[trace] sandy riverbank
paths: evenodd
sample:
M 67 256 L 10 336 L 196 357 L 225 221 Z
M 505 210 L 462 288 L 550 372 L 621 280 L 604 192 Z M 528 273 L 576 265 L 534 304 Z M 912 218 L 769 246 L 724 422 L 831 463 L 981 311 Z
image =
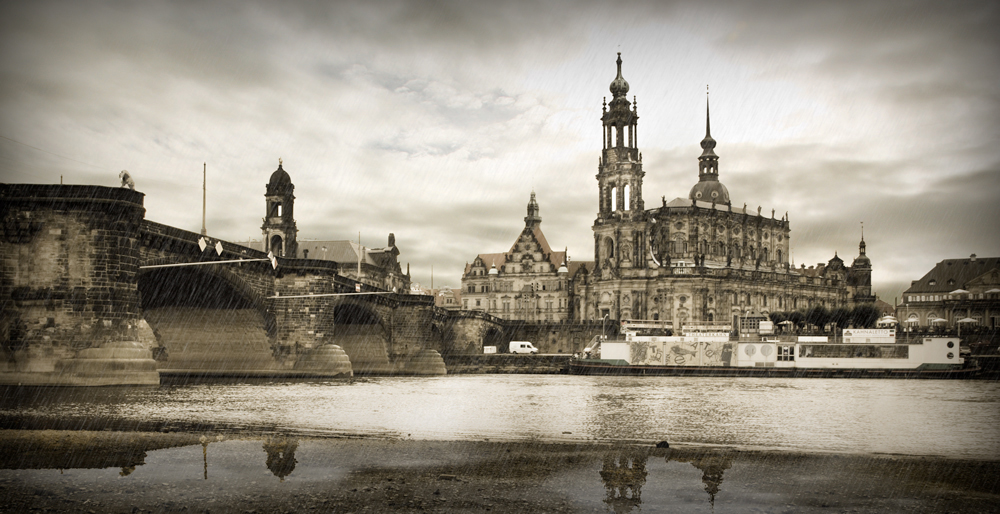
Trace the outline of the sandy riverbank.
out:
M 242 434 L 0 430 L 0 502 L 8 512 L 210 512 L 214 513 L 275 512 L 656 512 L 671 511 L 694 512 L 993 512 L 1000 503 L 1000 462 L 900 456 L 874 456 L 738 450 L 677 445 L 667 449 L 644 446 L 540 443 L 458 442 L 290 437 L 274 434 Z

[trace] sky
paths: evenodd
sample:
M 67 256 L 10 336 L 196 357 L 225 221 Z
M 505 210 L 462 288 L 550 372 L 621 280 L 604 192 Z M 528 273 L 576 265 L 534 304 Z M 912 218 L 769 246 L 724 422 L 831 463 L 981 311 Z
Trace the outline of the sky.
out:
M 464 265 L 480 253 L 506 252 L 521 231 L 530 193 L 536 191 L 544 233 L 554 249 L 567 248 L 572 260 L 593 260 L 593 224 L 597 211 L 597 167 L 601 149 L 601 105 L 622 53 L 623 74 L 638 102 L 638 142 L 644 165 L 643 197 L 648 208 L 687 194 L 697 179 L 708 85 L 720 175 L 735 204 L 789 213 L 794 264 L 816 265 L 838 254 L 848 262 L 857 255 L 862 221 L 876 294 L 889 303 L 942 259 L 1000 254 L 1000 3 L 978 1 L 546 2 L 186 2 L 81 1 L 0 3 L 0 182 L 120 185 L 119 172 L 127 169 L 145 198 L 146 219 L 200 232 L 203 164 L 206 168 L 208 235 L 235 242 L 261 238 L 265 185 L 281 158 L 295 186 L 298 239 L 358 239 L 368 247 L 382 247 L 394 232 L 402 263 L 422 286 L 459 286 Z

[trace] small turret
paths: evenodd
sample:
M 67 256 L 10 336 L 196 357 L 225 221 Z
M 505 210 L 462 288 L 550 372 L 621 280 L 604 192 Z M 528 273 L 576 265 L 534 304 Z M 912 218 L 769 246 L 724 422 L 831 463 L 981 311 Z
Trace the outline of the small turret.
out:
M 541 223 L 541 218 L 539 214 L 539 207 L 535 197 L 535 193 L 533 190 L 531 193 L 529 202 L 527 206 L 527 215 L 524 219 L 526 226 L 530 228 L 533 228 Z

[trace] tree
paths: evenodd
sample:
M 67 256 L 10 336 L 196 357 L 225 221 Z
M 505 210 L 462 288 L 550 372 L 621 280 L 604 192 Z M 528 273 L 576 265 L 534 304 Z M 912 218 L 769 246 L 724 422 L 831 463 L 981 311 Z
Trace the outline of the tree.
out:
M 840 328 L 846 327 L 852 320 L 852 310 L 845 307 L 837 307 L 830 312 L 830 317 L 829 322 L 835 323 Z
M 793 322 L 797 328 L 801 329 L 805 322 L 805 317 L 803 313 L 799 311 L 794 311 L 787 313 L 787 320 Z
M 805 320 L 809 323 L 818 327 L 822 331 L 827 323 L 829 323 L 831 315 L 829 311 L 822 305 L 815 305 L 807 310 L 805 314 Z
M 852 323 L 857 327 L 864 328 L 870 328 L 875 326 L 879 316 L 878 310 L 872 304 L 863 304 L 855 307 L 851 312 Z
M 787 319 L 786 313 L 782 312 L 771 312 L 769 315 L 770 320 L 776 325 L 778 325 Z

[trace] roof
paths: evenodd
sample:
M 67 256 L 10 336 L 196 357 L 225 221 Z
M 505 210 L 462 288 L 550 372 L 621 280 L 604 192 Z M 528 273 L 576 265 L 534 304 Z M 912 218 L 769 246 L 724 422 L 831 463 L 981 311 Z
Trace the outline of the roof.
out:
M 481 260 L 488 269 L 494 265 L 499 269 L 506 263 L 506 253 L 485 253 L 483 254 L 478 254 L 477 259 Z M 473 263 L 467 263 L 465 269 L 464 274 L 468 274 L 471 269 Z
M 571 261 L 568 265 L 569 275 L 571 277 L 581 270 L 582 270 L 588 274 L 592 273 L 595 265 L 594 261 Z
M 699 208 L 708 209 L 713 209 L 713 203 L 704 201 L 696 200 L 693 202 L 688 198 L 678 197 L 666 203 L 666 207 L 671 208 L 691 207 L 693 205 Z M 749 216 L 757 216 L 766 217 L 762 214 L 759 214 L 745 207 L 732 206 L 730 210 L 730 205 L 723 203 L 714 203 L 715 210 L 729 212 L 745 214 Z
M 539 245 L 541 252 L 548 256 L 548 261 L 557 268 L 566 262 L 566 251 L 552 251 L 552 250 L 541 230 L 540 226 L 537 225 L 530 229 L 532 235 Z M 507 256 L 515 252 L 517 241 L 516 239 L 508 252 L 502 253 L 486 253 L 478 254 L 477 258 L 483 262 L 484 266 L 488 269 L 495 265 L 500 270 L 507 261 Z M 463 274 L 467 274 L 471 271 L 472 263 L 467 263 Z M 518 241 L 523 234 L 522 230 L 522 234 L 518 236 Z
M 948 293 L 957 289 L 967 289 L 967 284 L 977 278 L 1000 268 L 1000 256 L 990 258 L 983 258 L 947 259 L 940 262 L 920 279 L 912 283 L 910 287 L 903 293 Z

